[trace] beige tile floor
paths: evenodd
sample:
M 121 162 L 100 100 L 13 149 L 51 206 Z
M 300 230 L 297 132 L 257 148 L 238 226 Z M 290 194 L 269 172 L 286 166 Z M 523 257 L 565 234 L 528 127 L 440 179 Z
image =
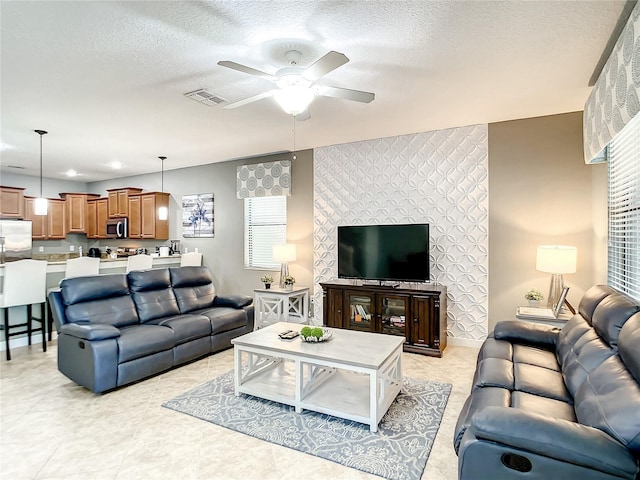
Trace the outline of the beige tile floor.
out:
M 72 382 L 58 372 L 56 364 L 57 348 L 54 340 L 45 354 L 39 346 L 12 349 L 13 361 L 5 362 L 3 351 L 0 366 L 0 478 L 4 480 L 37 479 L 119 480 L 168 479 L 372 479 L 377 477 L 290 449 L 259 440 L 162 407 L 164 402 L 233 368 L 233 350 L 228 350 L 163 374 L 103 395 L 96 395 Z M 442 423 L 422 479 L 437 480 L 457 478 L 457 458 L 452 447 L 452 437 L 457 415 L 469 391 L 477 353 L 476 349 L 448 346 L 442 359 L 404 353 L 403 372 L 405 376 L 450 382 L 453 388 Z

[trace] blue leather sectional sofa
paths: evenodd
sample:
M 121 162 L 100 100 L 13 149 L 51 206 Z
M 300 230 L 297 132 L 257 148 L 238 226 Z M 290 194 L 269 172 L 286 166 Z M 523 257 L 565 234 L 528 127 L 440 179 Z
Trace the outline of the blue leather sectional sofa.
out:
M 60 284 L 61 290 L 48 294 L 58 336 L 58 369 L 71 380 L 97 393 L 104 392 L 137 381 L 199 358 L 231 347 L 231 340 L 254 329 L 254 310 L 251 296 L 232 296 L 224 297 L 216 295 L 210 272 L 204 267 L 175 267 L 175 268 L 134 271 L 124 274 L 99 275 L 64 279 Z
M 589 288 L 580 302 L 578 312 L 561 330 L 547 325 L 511 321 L 499 323 L 480 349 L 472 390 L 459 416 L 454 439 L 454 447 L 458 455 L 459 479 L 553 479 L 574 480 L 639 479 L 640 440 L 640 304 L 627 296 L 605 285 Z

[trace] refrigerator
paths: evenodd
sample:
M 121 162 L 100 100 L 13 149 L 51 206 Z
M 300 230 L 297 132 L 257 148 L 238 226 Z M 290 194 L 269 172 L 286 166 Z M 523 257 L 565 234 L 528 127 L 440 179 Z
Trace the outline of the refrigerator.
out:
M 32 258 L 32 222 L 21 220 L 0 220 L 0 264 L 18 260 Z

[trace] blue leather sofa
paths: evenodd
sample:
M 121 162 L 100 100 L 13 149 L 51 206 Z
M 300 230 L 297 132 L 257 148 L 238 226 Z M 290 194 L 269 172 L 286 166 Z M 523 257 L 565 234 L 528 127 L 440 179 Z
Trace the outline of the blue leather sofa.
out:
M 137 381 L 218 351 L 231 347 L 231 340 L 254 329 L 254 310 L 251 296 L 232 296 L 224 297 L 216 295 L 210 272 L 204 267 L 176 267 L 130 272 L 126 274 L 112 274 L 62 279 L 60 290 L 48 294 L 58 336 L 58 369 L 71 380 L 97 393 L 104 392 Z
M 499 323 L 480 349 L 472 390 L 459 416 L 454 438 L 454 447 L 458 455 L 458 479 L 580 479 L 639 479 L 640 438 L 640 304 L 627 296 L 607 286 L 594 286 L 586 292 L 579 305 L 578 313 L 561 329 L 539 324 L 511 321 Z

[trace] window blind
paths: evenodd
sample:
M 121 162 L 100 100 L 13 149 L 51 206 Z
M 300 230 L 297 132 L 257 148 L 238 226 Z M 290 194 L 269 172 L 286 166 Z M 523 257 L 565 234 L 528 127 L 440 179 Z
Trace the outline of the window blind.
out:
M 635 299 L 640 301 L 640 113 L 609 143 L 609 161 L 608 168 L 609 182 L 608 207 L 609 211 L 608 252 L 608 284 L 627 293 Z
M 286 206 L 286 196 L 265 196 L 244 198 L 245 206 L 245 268 L 266 269 L 278 270 L 281 264 L 273 261 L 272 255 L 273 245 L 286 244 L 286 229 L 287 225 Z

